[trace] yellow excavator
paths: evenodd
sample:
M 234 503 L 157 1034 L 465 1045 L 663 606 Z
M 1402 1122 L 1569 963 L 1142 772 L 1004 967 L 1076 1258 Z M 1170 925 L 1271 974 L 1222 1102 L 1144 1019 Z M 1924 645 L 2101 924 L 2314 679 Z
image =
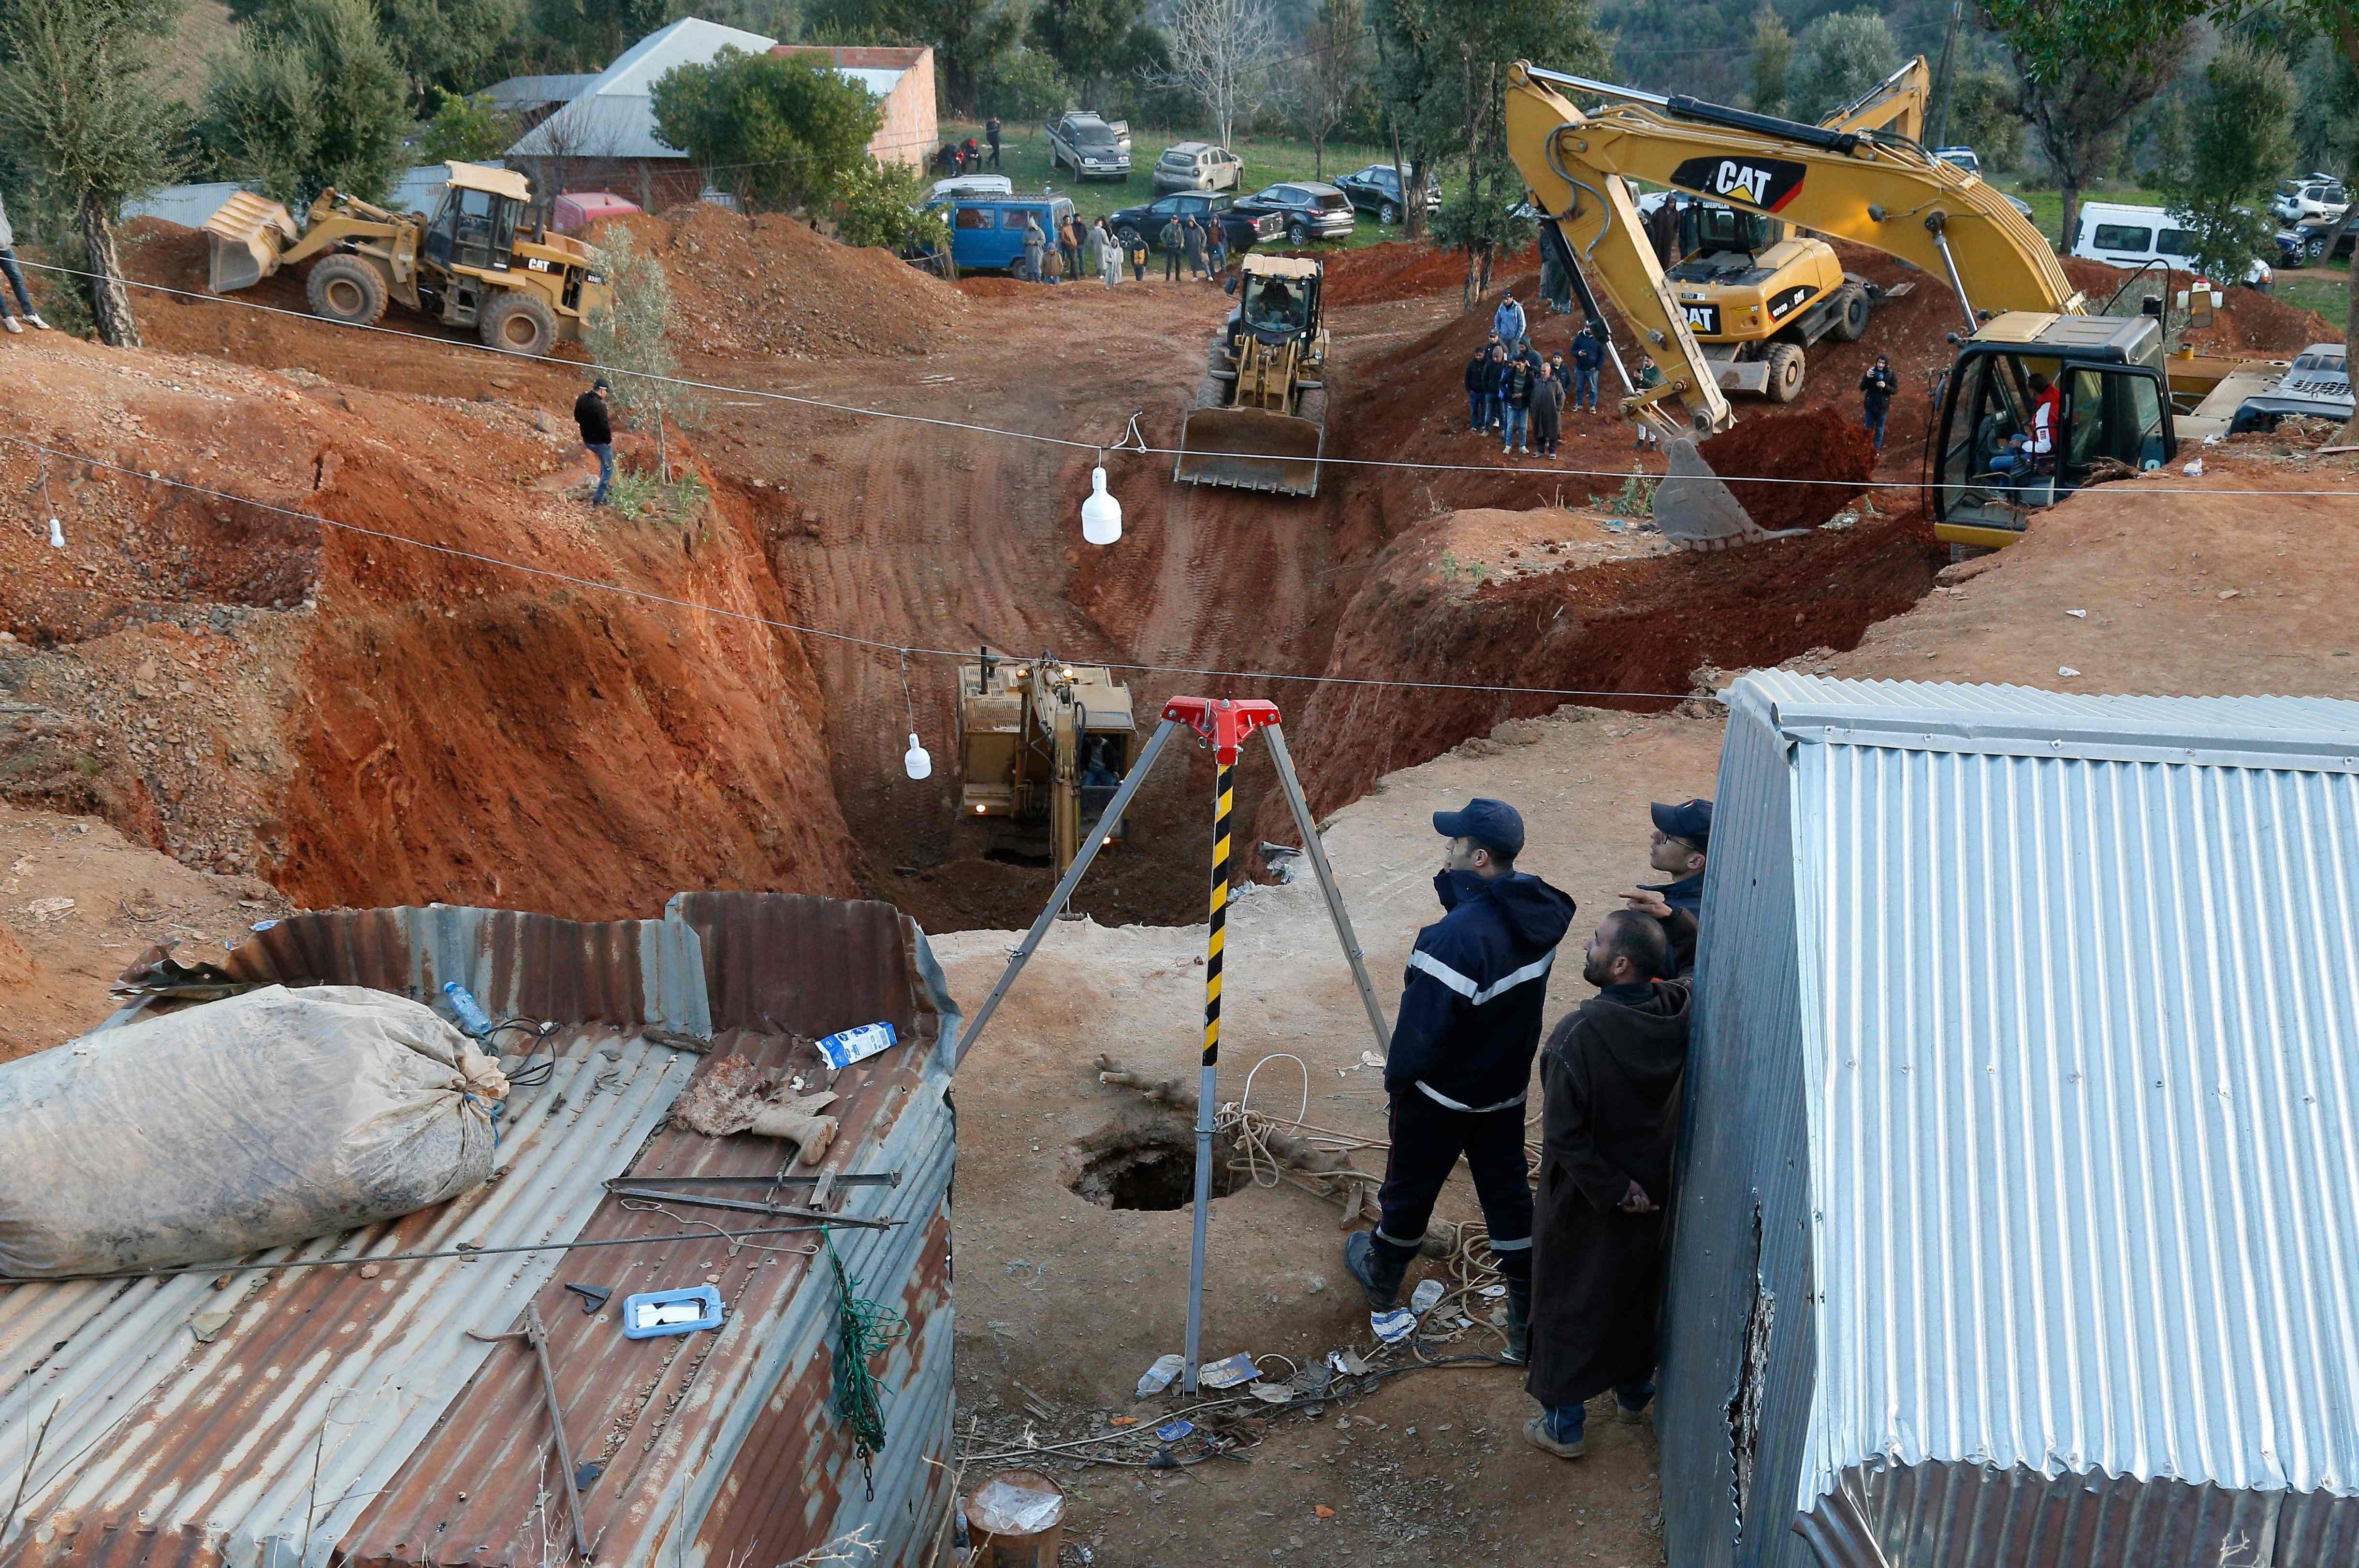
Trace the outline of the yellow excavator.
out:
M 315 200 L 299 225 L 286 206 L 250 192 L 235 191 L 204 223 L 209 251 L 209 289 L 217 294 L 248 288 L 286 266 L 310 260 L 306 296 L 315 315 L 348 325 L 373 325 L 392 300 L 451 325 L 473 329 L 492 347 L 527 355 L 545 355 L 560 342 L 579 341 L 586 315 L 612 304 L 602 253 L 582 241 L 549 232 L 532 203 L 528 181 L 519 172 L 454 161 L 446 164 L 448 181 L 434 214 L 396 212 L 327 189 Z
M 975 659 L 960 663 L 961 817 L 982 822 L 989 830 L 987 855 L 1051 866 L 1060 878 L 1069 868 L 1083 839 L 1114 798 L 1136 757 L 1136 729 L 1129 691 L 1103 667 L 1069 664 L 1047 656 L 1018 661 L 980 648 Z M 1121 843 L 1125 835 L 1118 822 L 1108 842 Z
M 1173 475 L 1176 481 L 1308 496 L 1317 494 L 1325 430 L 1327 334 L 1321 310 L 1322 265 L 1315 258 L 1246 254 L 1228 288 L 1238 302 L 1210 343 L 1206 373 L 1186 420 Z
M 1734 423 L 1711 357 L 1698 342 L 1642 230 L 1625 180 L 1641 180 L 1882 250 L 1950 281 L 1963 315 L 1955 363 L 1939 384 L 1927 482 L 1937 536 L 1959 548 L 1995 548 L 2020 537 L 2028 516 L 2095 476 L 2156 467 L 2174 457 L 2180 434 L 2224 430 L 2250 366 L 2164 352 L 2161 298 L 2147 297 L 2137 316 L 2093 315 L 2042 235 L 1995 191 L 1900 134 L 1806 125 L 1681 96 L 1663 96 L 1520 63 L 1510 69 L 1505 108 L 1507 148 L 1529 187 L 1542 235 L 1596 318 L 1587 279 L 1602 284 L 1660 376 L 1638 390 L 1611 344 L 1610 356 L 1626 389 L 1624 412 L 1676 431 L 1664 405 L 1682 402 L 1696 434 L 1709 435 Z M 1655 520 L 1669 538 L 1704 547 L 1767 538 L 1697 454 L 1693 440 L 1678 435 L 1666 443 L 1667 477 L 1655 496 Z M 2052 451 L 2030 452 L 2035 407 L 2051 387 Z M 1571 94 L 1603 101 L 1590 113 L 1573 106 Z
M 1790 233 L 1784 220 L 1710 201 L 1688 200 L 1679 208 L 1679 260 L 1667 270 L 1689 327 L 1710 358 L 1719 387 L 1786 403 L 1799 396 L 1807 376 L 1806 351 L 1829 336 L 1844 343 L 1864 336 L 1875 305 L 1914 289 L 1913 279 L 1888 290 L 1845 270 L 1831 245 L 1809 233 Z M 1853 134 L 1886 133 L 1914 140 L 1920 136 L 1930 77 L 1920 55 L 1821 122 L 1821 127 Z

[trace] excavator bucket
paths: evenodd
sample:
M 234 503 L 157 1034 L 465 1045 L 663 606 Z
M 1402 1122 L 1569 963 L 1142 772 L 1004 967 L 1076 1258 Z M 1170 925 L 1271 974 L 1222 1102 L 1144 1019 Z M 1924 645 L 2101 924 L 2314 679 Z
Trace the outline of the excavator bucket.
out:
M 1323 418 L 1298 417 L 1261 409 L 1209 407 L 1193 409 L 1183 425 L 1180 453 L 1173 470 L 1176 481 L 1305 496 L 1316 495 L 1325 433 Z
M 1768 530 L 1759 527 L 1699 452 L 1694 440 L 1680 435 L 1665 443 L 1666 473 L 1653 497 L 1653 520 L 1663 536 L 1687 550 L 1710 550 L 1768 539 L 1799 537 L 1809 529 Z
M 300 237 L 300 226 L 284 205 L 250 192 L 237 191 L 204 223 L 209 253 L 208 289 L 217 294 L 245 289 L 277 271 L 282 252 Z

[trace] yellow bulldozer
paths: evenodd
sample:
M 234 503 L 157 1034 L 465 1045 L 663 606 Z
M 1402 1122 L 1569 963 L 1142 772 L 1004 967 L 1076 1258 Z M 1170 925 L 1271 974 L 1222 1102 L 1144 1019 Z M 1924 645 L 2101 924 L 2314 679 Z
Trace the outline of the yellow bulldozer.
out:
M 1238 303 L 1211 342 L 1206 376 L 1185 423 L 1173 478 L 1181 482 L 1310 496 L 1316 495 L 1325 433 L 1327 333 L 1321 313 L 1322 267 L 1315 258 L 1246 255 L 1229 287 Z
M 1112 800 L 1135 758 L 1136 730 L 1129 691 L 1103 667 L 1068 664 L 1049 657 L 1016 661 L 984 650 L 960 664 L 961 816 L 987 824 L 989 855 L 1049 866 L 1060 878 L 1078 854 L 1082 841 Z M 1109 842 L 1125 836 L 1117 823 Z
M 329 190 L 321 192 L 300 224 L 285 205 L 249 192 L 235 192 L 206 222 L 210 289 L 216 294 L 249 288 L 286 266 L 310 261 L 305 292 L 314 314 L 351 326 L 375 324 L 392 300 L 452 326 L 473 329 L 493 347 L 526 355 L 544 355 L 560 342 L 579 341 L 585 316 L 612 303 L 602 255 L 594 246 L 548 230 L 524 174 L 455 161 L 447 164 L 449 181 L 433 214 L 396 212 Z

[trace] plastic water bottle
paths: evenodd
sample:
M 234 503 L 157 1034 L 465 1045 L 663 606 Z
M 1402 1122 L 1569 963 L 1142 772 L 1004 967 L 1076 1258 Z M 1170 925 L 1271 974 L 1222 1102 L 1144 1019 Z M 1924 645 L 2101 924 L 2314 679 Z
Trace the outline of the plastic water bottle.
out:
M 820 1053 L 832 1068 L 840 1069 L 891 1048 L 896 1042 L 896 1032 L 890 1022 L 878 1022 L 835 1033 L 814 1042 Z
M 468 1034 L 480 1040 L 489 1035 L 495 1025 L 469 991 L 456 980 L 444 983 L 442 989 L 461 1029 Z

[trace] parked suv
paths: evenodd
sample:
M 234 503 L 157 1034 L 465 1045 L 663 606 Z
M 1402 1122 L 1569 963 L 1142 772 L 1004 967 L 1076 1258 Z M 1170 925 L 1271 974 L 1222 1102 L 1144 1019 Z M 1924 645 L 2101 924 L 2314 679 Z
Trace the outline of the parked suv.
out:
M 1169 146 L 1158 160 L 1153 172 L 1153 186 L 1158 194 L 1182 191 L 1207 192 L 1223 191 L 1234 191 L 1241 188 L 1242 160 L 1223 147 L 1203 142 L 1185 141 Z
M 2283 223 L 2295 224 L 2306 218 L 2334 218 L 2342 216 L 2351 201 L 2343 182 L 2324 174 L 2314 173 L 2302 179 L 2280 181 L 2270 210 Z
M 1371 164 L 1333 182 L 1356 210 L 1375 212 L 1382 224 L 1398 223 L 1403 214 L 1402 174 L 1393 164 Z M 1443 196 L 1439 180 L 1429 174 L 1426 190 L 1426 206 L 1429 212 L 1439 211 Z
M 1075 111 L 1067 113 L 1045 127 L 1052 171 L 1060 165 L 1071 169 L 1076 182 L 1094 178 L 1127 180 L 1132 165 L 1126 122 L 1109 123 L 1093 112 Z
M 1272 185 L 1236 202 L 1237 211 L 1257 215 L 1274 214 L 1283 219 L 1288 242 L 1299 247 L 1316 239 L 1348 238 L 1355 230 L 1357 214 L 1351 201 L 1337 187 L 1321 182 L 1293 181 Z
M 2317 266 L 2331 259 L 2348 258 L 2353 253 L 2355 236 L 2359 236 L 2359 208 L 2349 208 L 2338 218 L 2310 217 L 2278 229 L 2275 237 L 2281 265 L 2290 267 Z
M 1249 248 L 1239 240 L 1266 241 L 1285 233 L 1285 220 L 1274 213 L 1251 213 L 1237 212 L 1233 198 L 1223 194 L 1182 192 L 1163 196 L 1152 201 L 1118 210 L 1107 215 L 1108 225 L 1126 246 L 1142 236 L 1150 246 L 1158 244 L 1161 231 L 1169 221 L 1192 212 L 1202 225 L 1221 222 L 1232 253 Z

